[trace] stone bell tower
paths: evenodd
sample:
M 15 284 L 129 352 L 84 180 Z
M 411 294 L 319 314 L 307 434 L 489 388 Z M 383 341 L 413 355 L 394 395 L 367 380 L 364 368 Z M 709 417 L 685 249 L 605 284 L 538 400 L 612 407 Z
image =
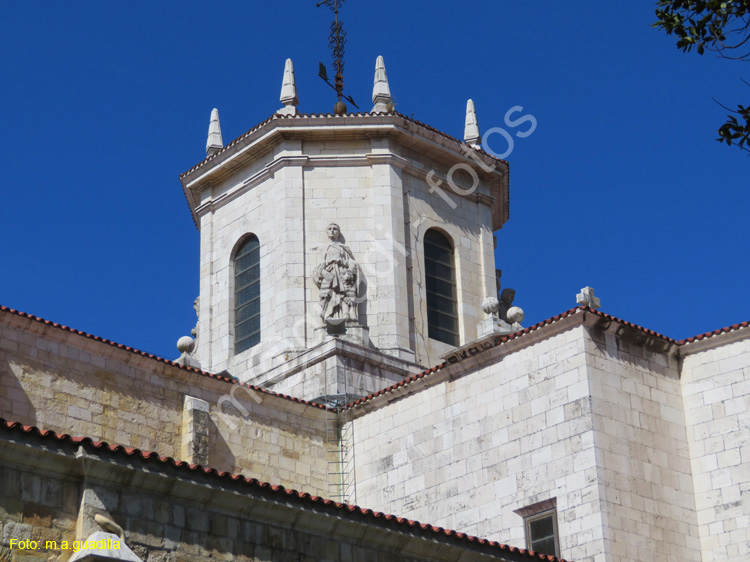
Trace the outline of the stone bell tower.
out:
M 343 394 L 362 396 L 442 361 L 441 357 L 477 339 L 484 298 L 497 296 L 493 233 L 508 219 L 508 163 L 483 153 L 473 103 L 468 102 L 464 143 L 393 110 L 383 58 L 377 57 L 371 113 L 300 114 L 292 60 L 286 60 L 281 93 L 282 109 L 225 146 L 222 141 L 217 109 L 212 112 L 206 159 L 181 175 L 182 185 L 201 236 L 200 290 L 196 356 L 204 370 L 230 373 L 241 380 L 307 399 Z

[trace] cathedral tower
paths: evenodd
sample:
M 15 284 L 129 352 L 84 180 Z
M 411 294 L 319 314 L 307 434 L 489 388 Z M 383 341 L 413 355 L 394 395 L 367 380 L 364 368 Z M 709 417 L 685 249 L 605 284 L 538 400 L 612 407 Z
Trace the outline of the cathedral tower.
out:
M 206 158 L 181 176 L 182 185 L 201 236 L 199 320 L 196 355 L 203 369 L 215 372 L 227 371 L 241 380 L 309 399 L 338 394 L 362 395 L 384 387 L 424 367 L 439 363 L 442 356 L 478 338 L 477 325 L 485 318 L 481 301 L 497 295 L 493 233 L 508 219 L 508 164 L 481 151 L 473 102 L 467 110 L 465 143 L 393 110 L 384 62 L 377 58 L 372 112 L 352 114 L 300 114 L 292 64 L 286 61 L 280 111 L 223 147 L 217 112 L 213 111 Z

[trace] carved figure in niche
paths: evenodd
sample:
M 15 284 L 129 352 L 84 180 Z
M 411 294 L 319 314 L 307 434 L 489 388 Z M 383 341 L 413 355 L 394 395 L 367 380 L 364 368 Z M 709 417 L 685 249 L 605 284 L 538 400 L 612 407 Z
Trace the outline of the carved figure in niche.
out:
M 502 320 L 510 323 L 508 319 L 507 314 L 508 310 L 513 306 L 513 301 L 515 297 L 515 289 L 507 288 L 503 289 L 500 295 L 498 313 L 498 317 Z
M 321 317 L 326 324 L 331 323 L 335 324 L 345 321 L 358 321 L 358 290 L 360 278 L 359 267 L 350 249 L 340 241 L 340 227 L 332 222 L 325 230 L 331 242 L 326 249 L 323 261 L 314 268 L 313 275 L 313 280 L 320 290 L 319 295 L 321 310 Z

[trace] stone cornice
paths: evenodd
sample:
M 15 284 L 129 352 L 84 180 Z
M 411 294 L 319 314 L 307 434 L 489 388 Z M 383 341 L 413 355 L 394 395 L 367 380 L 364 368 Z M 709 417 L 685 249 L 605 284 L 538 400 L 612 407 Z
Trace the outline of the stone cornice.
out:
M 181 181 L 195 221 L 199 225 L 198 217 L 210 207 L 220 204 L 218 200 L 201 204 L 200 193 L 237 170 L 253 162 L 285 140 L 322 140 L 333 138 L 342 140 L 373 137 L 392 138 L 402 145 L 428 155 L 448 166 L 458 163 L 470 165 L 490 186 L 491 198 L 486 195 L 479 197 L 483 203 L 491 205 L 493 212 L 493 230 L 499 229 L 508 217 L 508 163 L 492 158 L 476 150 L 471 158 L 466 153 L 466 144 L 398 114 L 367 114 L 343 116 L 300 116 L 292 118 L 271 118 L 228 145 L 221 151 L 182 175 Z M 313 165 L 314 158 L 323 158 L 318 165 L 368 165 L 386 157 L 391 165 L 406 169 L 410 163 L 398 154 L 373 153 L 366 155 L 344 155 L 337 157 L 311 157 L 304 165 Z M 289 159 L 271 163 L 243 183 L 241 189 L 256 185 L 280 166 L 293 164 Z
M 256 375 L 268 386 L 274 385 L 331 357 L 340 356 L 362 361 L 364 364 L 386 370 L 400 376 L 407 377 L 422 369 L 419 365 L 402 360 L 375 350 L 336 338 L 334 338 L 323 342 L 301 353 L 297 356 L 263 373 Z

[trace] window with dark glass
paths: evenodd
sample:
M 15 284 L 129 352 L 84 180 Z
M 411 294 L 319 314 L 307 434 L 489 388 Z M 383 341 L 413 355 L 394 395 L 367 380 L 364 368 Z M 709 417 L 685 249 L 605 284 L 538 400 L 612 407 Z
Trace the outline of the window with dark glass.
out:
M 430 338 L 455 346 L 459 346 L 458 314 L 457 307 L 454 256 L 454 249 L 449 239 L 437 230 L 428 230 L 424 237 L 425 278 L 427 301 L 428 333 Z
M 525 518 L 527 543 L 527 548 L 538 553 L 559 556 L 557 529 L 556 510 L 551 510 Z
M 260 343 L 260 278 L 259 271 L 260 263 L 258 238 L 253 235 L 248 238 L 239 249 L 234 260 L 235 333 L 235 354 L 238 354 Z

